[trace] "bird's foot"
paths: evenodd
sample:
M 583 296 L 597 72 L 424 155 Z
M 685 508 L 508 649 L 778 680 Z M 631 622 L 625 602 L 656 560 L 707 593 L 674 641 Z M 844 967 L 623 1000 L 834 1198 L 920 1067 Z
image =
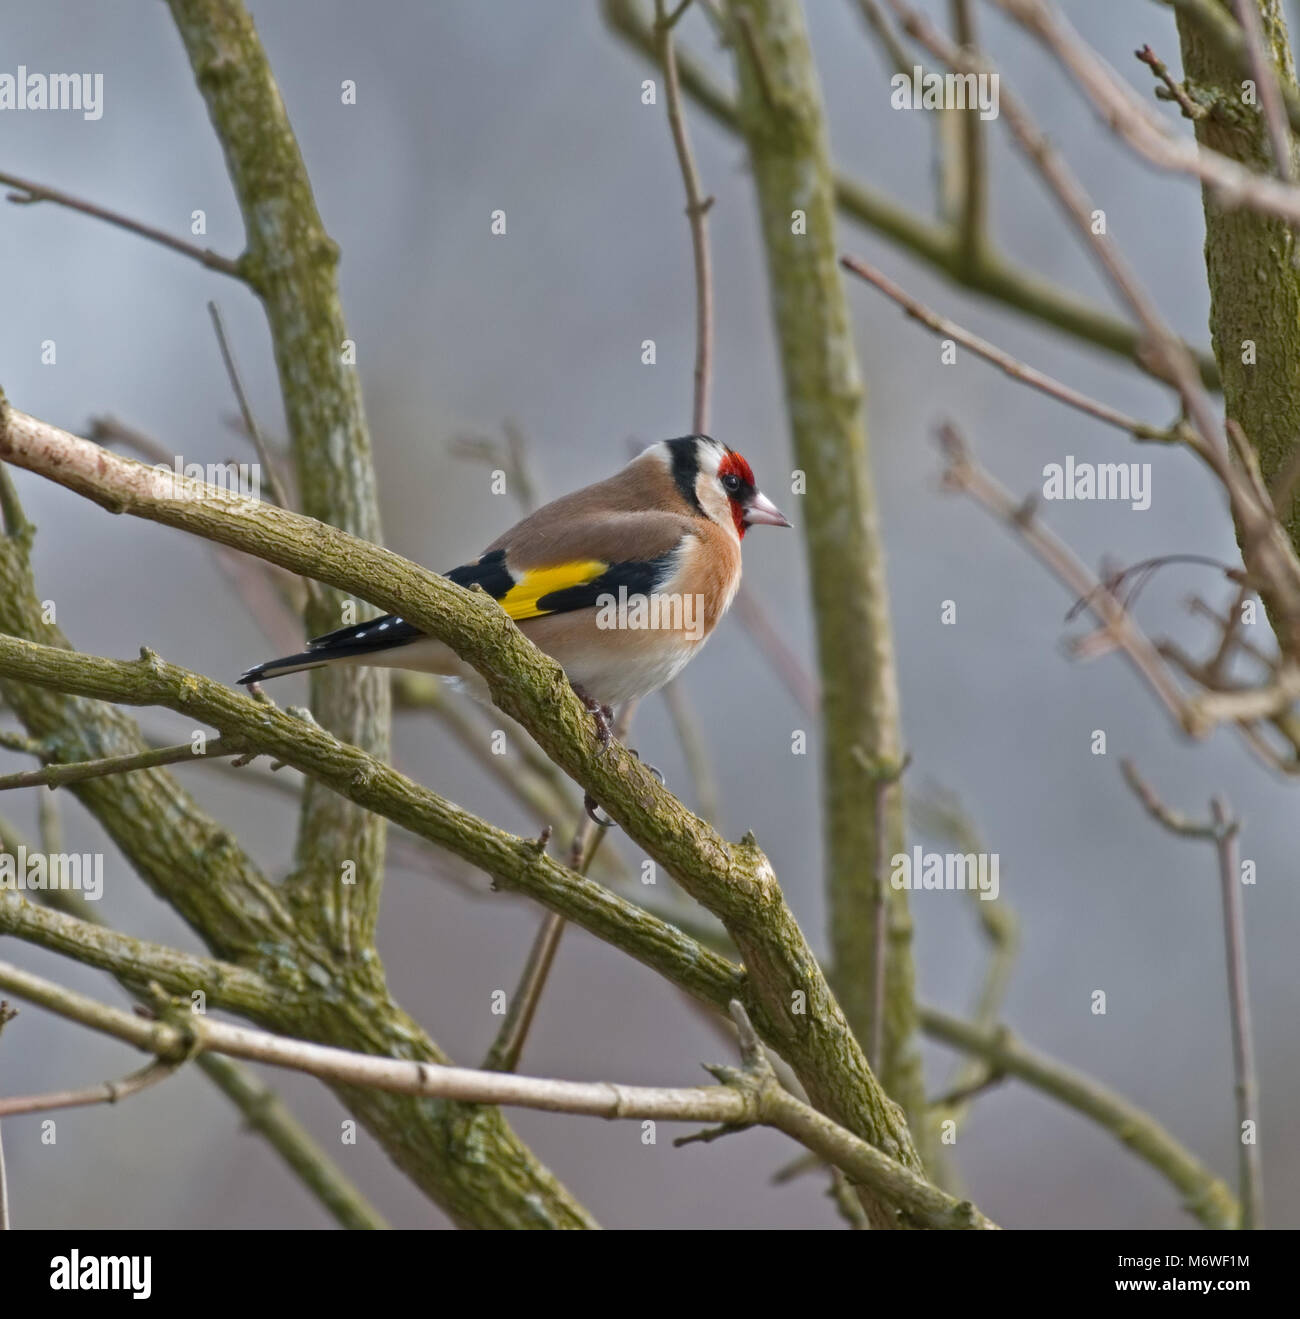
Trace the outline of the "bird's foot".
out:
M 647 771 L 651 773 L 657 780 L 661 786 L 666 786 L 666 780 L 664 774 L 656 767 L 646 762 L 642 762 Z M 629 754 L 641 761 L 639 753 L 636 749 L 628 748 Z
M 597 737 L 603 751 L 608 747 L 613 737 L 613 711 L 611 706 L 599 702 L 577 684 L 571 684 L 575 693 L 583 703 L 592 717 Z
M 584 793 L 584 809 L 589 819 L 600 828 L 605 829 L 612 827 L 615 823 L 613 819 L 604 814 L 596 800 L 588 793 Z

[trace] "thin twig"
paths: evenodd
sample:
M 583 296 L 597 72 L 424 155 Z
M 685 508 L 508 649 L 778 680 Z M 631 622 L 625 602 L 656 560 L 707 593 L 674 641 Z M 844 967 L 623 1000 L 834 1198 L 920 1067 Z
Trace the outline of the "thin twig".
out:
M 985 126 L 976 107 L 968 105 L 964 111 L 950 111 L 946 113 L 961 115 L 960 186 L 961 217 L 958 229 L 966 260 L 973 264 L 978 261 L 986 240 L 988 189 Z M 959 47 L 977 54 L 978 38 L 972 0 L 950 0 L 950 10 L 955 40 Z
M 773 86 L 773 82 L 755 34 L 751 15 L 745 9 L 732 9 L 732 14 L 743 40 L 747 54 L 754 66 L 756 79 L 763 99 L 770 110 L 776 108 L 778 103 Z
M 1239 891 L 1239 822 L 1232 818 L 1222 797 L 1215 796 L 1210 803 L 1211 816 L 1208 822 L 1198 823 L 1167 806 L 1138 773 L 1130 760 L 1121 763 L 1124 777 L 1150 816 L 1176 836 L 1213 842 L 1215 848 L 1220 885 L 1225 944 L 1237 1115 L 1240 1221 L 1242 1229 L 1262 1228 L 1262 1162 L 1259 1141 L 1258 1087 L 1247 979 L 1244 920 Z
M 764 657 L 779 677 L 801 710 L 808 716 L 816 716 L 820 705 L 820 694 L 817 681 L 788 643 L 784 635 L 771 619 L 763 602 L 742 582 L 732 603 L 736 615 Z
M 2 1134 L 0 1132 L 0 1231 L 10 1230 L 12 1226 Z M 0 1000 L 0 1033 L 2 1033 L 5 1025 L 17 1015 L 17 1009 L 11 1008 L 7 1002 Z
M 517 1067 L 566 924 L 565 918 L 551 911 L 544 915 L 509 1004 L 508 1013 L 498 1035 L 482 1064 L 483 1070 L 513 1072 Z
M 225 329 L 220 311 L 215 301 L 209 301 L 207 305 L 223 362 L 240 410 L 245 432 L 253 444 L 267 476 L 267 484 L 273 501 L 282 508 L 292 507 L 280 477 L 276 463 L 250 405 Z
M 1206 116 L 1207 110 L 1192 100 L 1184 87 L 1175 80 L 1164 63 L 1158 57 L 1149 44 L 1145 45 L 1134 52 L 1137 59 L 1149 67 L 1156 78 L 1160 80 L 1180 107 L 1186 117 L 1194 121 Z
M 215 738 L 207 746 L 204 752 L 196 752 L 193 743 L 188 742 L 126 755 L 81 762 L 47 764 L 42 768 L 0 776 L 0 791 L 23 787 L 46 786 L 52 788 L 110 775 L 211 758 L 245 755 L 248 749 L 244 744 L 229 739 Z
M 1189 351 L 1165 323 L 1160 312 L 1109 234 L 1096 234 L 1093 229 L 1094 206 L 1082 186 L 1024 106 L 1008 89 L 1004 79 L 999 85 L 1000 111 L 1018 144 L 1043 179 L 1116 290 L 1138 318 L 1147 336 L 1146 356 L 1151 369 L 1177 386 L 1188 412 L 1209 449 L 1201 456 L 1218 460 L 1217 470 L 1227 470 L 1227 444 L 1220 422 Z M 899 0 L 887 0 L 907 32 L 952 69 L 978 74 L 991 72 L 986 62 L 959 49 L 922 15 Z M 1005 8 L 1008 0 L 994 0 Z
M 1239 69 L 1242 74 L 1250 74 L 1251 65 L 1244 35 L 1241 28 L 1220 0 L 1156 0 L 1191 19 L 1211 44 Z M 1283 85 L 1280 89 L 1290 123 L 1300 133 L 1300 94 L 1293 86 Z
M 692 149 L 685 119 L 671 27 L 682 10 L 669 22 L 663 0 L 655 0 L 657 45 L 664 72 L 665 94 L 668 118 L 685 190 L 695 270 L 696 312 L 696 348 L 694 378 L 693 432 L 706 435 L 709 430 L 713 328 L 713 295 L 707 215 L 714 199 L 704 195 Z
M 345 1228 L 365 1230 L 387 1229 L 387 1224 L 324 1149 L 317 1144 L 275 1091 L 261 1082 L 250 1069 L 216 1053 L 201 1053 L 195 1060 L 198 1067 L 241 1112 L 249 1128 L 263 1136 L 305 1186 Z M 98 927 L 110 928 L 93 904 L 71 889 L 43 889 L 37 895 L 42 904 Z M 14 850 L 19 835 L 12 825 L 0 820 L 0 834 L 10 851 Z
M 1245 40 L 1249 63 L 1256 86 L 1278 176 L 1286 183 L 1294 183 L 1295 175 L 1291 133 L 1283 100 L 1277 71 L 1265 48 L 1265 39 L 1256 0 L 1235 0 L 1234 6 Z
M 242 280 L 244 276 L 239 262 L 176 238 L 160 230 L 62 191 L 28 181 L 7 173 L 0 173 L 0 184 L 21 190 L 8 196 L 9 201 L 22 205 L 48 202 L 86 214 L 160 244 L 197 261 L 209 268 Z
M 484 1070 L 513 1072 L 518 1064 L 567 923 L 564 917 L 554 912 L 546 912 L 534 939 L 514 993 L 510 998 L 505 1018 L 482 1065 Z M 590 813 L 584 813 L 576 828 L 567 859 L 570 868 L 585 878 L 600 848 L 604 833 Z M 614 727 L 614 734 L 622 741 L 630 725 L 637 703 L 631 700 L 620 711 Z M 537 841 L 538 851 L 544 851 L 551 832 L 549 824 Z
M 127 425 L 109 414 L 90 417 L 87 432 L 87 438 L 106 447 L 116 444 L 133 450 L 158 465 L 172 468 L 176 457 L 151 436 Z
M 967 446 L 955 427 L 946 422 L 940 429 L 940 439 L 949 460 L 943 477 L 948 488 L 964 491 L 1021 537 L 1040 561 L 1080 599 L 1086 600 L 1088 609 L 1105 628 L 1107 637 L 1121 648 L 1183 730 L 1198 736 L 1210 731 L 1195 707 L 1182 695 L 1154 644 L 1145 636 L 1109 590 L 1079 561 L 1072 551 L 1039 523 L 1030 504 L 1019 503 L 970 457 Z
M 1239 1206 L 1229 1187 L 1166 1130 L 1156 1119 L 1099 1082 L 1025 1045 L 1004 1028 L 982 1029 L 933 1008 L 921 1006 L 921 1026 L 931 1038 L 984 1059 L 992 1068 L 1022 1081 L 1091 1119 L 1118 1139 L 1128 1151 L 1149 1164 L 1179 1191 L 1184 1208 L 1209 1228 L 1228 1229 L 1239 1226 Z
M 915 61 L 911 57 L 888 23 L 877 0 L 857 0 L 857 7 L 865 23 L 879 44 L 889 64 L 895 72 L 904 74 L 911 80 Z
M 0 1117 L 4 1117 L 105 1103 L 113 1104 L 163 1081 L 174 1074 L 183 1061 L 156 1059 L 145 1067 L 119 1080 L 103 1082 L 87 1087 L 8 1098 L 0 1098 Z
M 1019 927 L 1016 915 L 1004 897 L 988 902 L 977 889 L 967 890 L 989 949 L 989 958 L 970 1013 L 971 1024 L 982 1029 L 993 1029 L 1000 1021 L 1019 946 Z M 955 852 L 981 854 L 987 850 L 971 818 L 953 794 L 933 786 L 929 792 L 911 794 L 910 804 L 914 826 L 933 836 L 950 842 Z M 960 1060 L 949 1079 L 946 1094 L 930 1103 L 931 1115 L 950 1122 L 958 1129 L 969 1112 L 970 1101 L 995 1072 L 986 1061 L 972 1055 Z
M 1182 837 L 1211 840 L 1218 839 L 1219 829 L 1215 823 L 1199 823 L 1167 806 L 1141 776 L 1131 758 L 1121 761 L 1121 771 L 1127 784 L 1137 797 L 1147 813 L 1168 831 Z
M 1163 118 L 1153 113 L 1132 88 L 1114 75 L 1110 67 L 1055 8 L 1037 0 L 992 0 L 1001 9 L 1017 21 L 1049 50 L 1090 100 L 1100 119 L 1139 155 L 1160 169 L 1192 176 L 1211 189 L 1224 208 L 1246 207 L 1296 223 L 1300 221 L 1300 189 L 1271 176 L 1254 172 L 1238 162 L 1177 134 Z M 1004 89 L 1001 108 L 1007 109 Z
M 1222 902 L 1238 1122 L 1237 1135 L 1239 1151 L 1239 1194 L 1243 1229 L 1263 1228 L 1263 1195 L 1257 1079 L 1247 977 L 1244 922 L 1240 891 L 1240 870 L 1238 860 L 1238 828 L 1235 821 L 1230 821 L 1225 803 L 1217 796 L 1210 805 L 1219 836 L 1216 840 Z
M 1186 438 L 1186 427 L 1160 428 L 1141 422 L 1046 375 L 924 305 L 876 268 L 858 257 L 843 255 L 840 260 L 843 267 L 878 289 L 903 309 L 907 314 L 937 334 L 961 344 L 1011 377 L 1067 405 L 1132 435 L 1137 439 L 1170 443 Z
M 680 680 L 674 679 L 661 689 L 660 694 L 669 713 L 676 737 L 681 747 L 694 790 L 696 813 L 702 818 L 717 826 L 720 818 L 718 786 L 705 739 L 701 734 L 697 718 Z
M 507 486 L 524 514 L 528 514 L 536 510 L 541 501 L 537 483 L 533 475 L 528 457 L 526 437 L 518 424 L 510 419 L 501 424 L 506 442 L 504 446 L 492 438 L 475 435 L 460 436 L 454 439 L 449 447 L 452 454 L 459 458 L 485 463 L 504 472 Z
M 890 789 L 898 783 L 911 761 L 910 752 L 895 765 L 885 766 L 866 765 L 873 789 L 874 834 L 876 849 L 873 867 L 872 927 L 873 934 L 871 998 L 870 1007 L 871 1037 L 868 1049 L 868 1061 L 877 1072 L 881 1071 L 884 1049 L 884 1022 L 886 998 L 886 972 L 888 933 L 886 915 L 886 904 L 888 859 L 887 796 Z
M 41 757 L 47 750 L 46 746 L 41 741 L 19 733 L 8 730 L 0 730 L 0 747 L 20 754 L 31 755 Z
M 961 240 L 951 225 L 931 222 L 854 178 L 836 174 L 834 181 L 836 204 L 842 216 L 871 229 L 958 284 L 1079 340 L 1105 348 L 1150 370 L 1141 359 L 1139 335 L 1124 320 L 1014 264 L 989 245 L 974 265 L 962 259 Z M 739 132 L 739 117 L 733 98 L 701 63 L 682 51 L 678 60 L 683 90 L 726 131 Z M 646 18 L 636 0 L 602 0 L 603 13 L 615 34 L 654 61 L 654 18 Z M 1220 376 L 1213 355 L 1203 349 L 1196 351 L 1197 364 L 1207 382 L 1217 387 Z
M 742 1067 L 710 1066 L 721 1085 L 670 1089 L 625 1086 L 606 1082 L 570 1082 L 381 1057 L 312 1043 L 184 1012 L 183 1025 L 173 1024 L 171 1005 L 160 999 L 163 1016 L 152 1021 L 108 1006 L 11 965 L 0 962 L 0 987 L 65 1017 L 155 1053 L 163 1064 L 210 1051 L 301 1071 L 333 1083 L 470 1103 L 508 1105 L 617 1119 L 716 1122 L 735 1128 L 761 1123 L 782 1131 L 847 1172 L 855 1183 L 869 1188 L 917 1225 L 937 1228 L 986 1230 L 997 1227 L 968 1202 L 957 1200 L 781 1088 L 740 1002 L 732 1000 L 731 1011 L 739 1038 Z

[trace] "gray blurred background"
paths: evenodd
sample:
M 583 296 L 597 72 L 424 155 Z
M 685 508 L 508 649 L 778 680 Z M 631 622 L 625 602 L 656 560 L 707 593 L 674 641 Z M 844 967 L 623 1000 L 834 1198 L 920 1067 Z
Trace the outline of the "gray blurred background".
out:
M 1005 1016 L 1030 1041 L 1143 1104 L 1231 1182 L 1237 1158 L 1219 899 L 1211 849 L 1158 832 L 1122 785 L 1117 762 L 1131 755 L 1168 801 L 1197 815 L 1221 791 L 1244 818 L 1243 853 L 1258 863 L 1258 887 L 1245 890 L 1270 1224 L 1300 1223 L 1296 1087 L 1296 785 L 1274 781 L 1226 734 L 1188 746 L 1117 657 L 1080 666 L 1061 654 L 1069 597 L 984 513 L 937 488 L 936 419 L 959 418 L 987 466 L 1015 492 L 1040 486 L 1042 465 L 1066 455 L 1153 462 L 1150 511 L 1081 503 L 1050 506 L 1048 519 L 1090 563 L 1184 551 L 1236 557 L 1221 497 L 1185 454 L 1142 449 L 972 360 L 940 368 L 937 341 L 864 284 L 851 287 L 888 554 L 911 789 L 938 782 L 957 794 L 1001 859 L 1002 891 L 1024 928 Z M 629 446 L 689 430 L 693 341 L 692 269 L 681 187 L 663 108 L 640 104 L 647 64 L 606 31 L 594 4 L 453 0 L 369 5 L 299 0 L 252 6 L 307 162 L 327 229 L 343 248 L 342 285 L 372 429 L 388 545 L 439 570 L 478 552 L 516 515 L 478 466 L 448 456 L 454 438 L 519 423 L 549 497 L 609 473 Z M 280 428 L 277 386 L 261 309 L 240 286 L 147 242 L 54 207 L 0 207 L 0 381 L 14 406 L 75 430 L 109 412 L 191 461 L 218 462 L 240 451 L 222 417 L 234 408 L 203 304 L 220 301 L 259 417 Z M 201 207 L 211 248 L 236 256 L 243 231 L 217 144 L 164 6 L 14 0 L 0 19 L 5 68 L 104 72 L 104 116 L 0 113 L 0 168 L 80 194 L 182 236 Z M 209 1083 L 189 1072 L 120 1106 L 60 1113 L 55 1147 L 40 1145 L 38 1118 L 7 1121 L 4 1136 L 17 1226 L 323 1227 L 331 1221 Z M 169 659 L 226 680 L 274 651 L 197 540 L 100 509 L 21 472 L 16 480 L 38 532 L 37 586 L 78 648 L 116 657 L 152 646 Z M 674 1150 L 668 1128 L 643 1147 L 638 1126 L 515 1111 L 516 1127 L 607 1227 L 840 1227 L 820 1177 L 769 1185 L 794 1147 L 768 1132 Z M 684 678 L 720 777 L 724 832 L 756 829 L 813 944 L 824 946 L 815 734 L 807 757 L 790 755 L 790 731 L 808 723 L 734 617 Z M 971 1192 L 989 1215 L 1010 1227 L 1172 1227 L 1187 1221 L 1166 1183 L 1083 1118 L 1011 1081 L 980 1099 L 956 1149 Z M 392 866 L 379 941 L 396 995 L 458 1062 L 477 1062 L 493 1037 L 490 992 L 512 988 L 539 918 L 535 907 Z M 727 1049 L 671 988 L 637 964 L 570 928 L 523 1060 L 527 1073 L 664 1085 L 694 1083 Z M 741 144 L 691 109 L 691 128 L 712 214 L 718 322 L 713 432 L 748 455 L 764 487 L 799 521 L 752 189 Z M 1063 147 L 1176 327 L 1200 343 L 1207 339 L 1200 197 L 1188 182 L 1155 177 L 1117 146 L 1039 53 L 981 6 L 987 45 Z M 840 167 L 930 213 L 932 155 L 928 116 L 890 111 L 887 70 L 847 0 L 811 0 L 808 12 Z M 1166 422 L 1172 399 L 1118 362 L 962 294 L 868 233 L 843 223 L 841 241 L 968 326 L 1114 405 Z M 1105 302 L 1089 259 L 992 123 L 992 212 L 1000 243 L 1028 267 Z M 126 1049 L 27 1008 L 0 1045 L 0 1090 L 11 1094 L 108 1078 L 137 1065 Z M 271 1078 L 395 1226 L 446 1226 L 364 1132 L 354 1147 L 338 1143 L 342 1107 L 307 1077 Z M 915 895 L 918 977 L 926 1001 L 965 1012 L 984 964 L 984 946 L 962 895 Z M 395 761 L 419 780 L 512 830 L 534 827 L 425 717 L 407 717 L 395 730 Z M 183 779 L 275 875 L 290 864 L 294 815 L 284 800 L 200 767 Z M 1162 6 L 1078 1 L 1066 11 L 1125 77 L 1150 91 L 1131 50 L 1147 41 L 1176 68 L 1178 39 Z M 807 661 L 813 654 L 800 539 L 763 532 L 746 541 L 747 579 Z M 103 915 L 124 929 L 191 948 L 195 941 L 109 850 Z M 1181 603 L 1193 588 L 1222 604 L 1225 587 L 1202 569 L 1173 567 L 1145 592 L 1138 614 L 1152 631 L 1205 642 Z M 632 741 L 689 798 L 689 780 L 659 697 L 644 702 Z M 100 975 L 11 940 L 2 955 L 107 999 L 121 994 Z M 731 78 L 703 15 L 688 15 L 678 39 Z M 59 794 L 71 847 L 107 846 L 71 796 Z M 926 1045 L 930 1084 L 940 1089 L 955 1056 Z M 179 717 L 142 711 L 146 731 L 185 736 Z M 34 793 L 2 808 L 34 833 Z M 277 685 L 279 701 L 302 699 L 298 677 Z M 958 602 L 958 626 L 939 625 L 942 600 Z M 508 212 L 507 237 L 488 233 L 495 208 Z M 343 78 L 358 83 L 356 107 L 339 104 Z M 657 340 L 658 365 L 640 365 L 644 338 Z M 1108 755 L 1089 752 L 1095 728 L 1108 731 Z M 1091 1015 L 1092 990 L 1107 991 L 1108 1015 Z M 47 338 L 57 340 L 57 366 L 38 362 Z

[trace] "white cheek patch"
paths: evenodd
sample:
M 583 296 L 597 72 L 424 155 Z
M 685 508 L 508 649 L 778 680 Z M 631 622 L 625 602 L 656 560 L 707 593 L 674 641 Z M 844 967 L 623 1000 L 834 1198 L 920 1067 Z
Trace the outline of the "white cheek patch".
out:
M 715 476 L 701 472 L 696 481 L 696 495 L 702 509 L 711 520 L 725 527 L 731 527 L 733 523 L 729 499 L 719 486 Z

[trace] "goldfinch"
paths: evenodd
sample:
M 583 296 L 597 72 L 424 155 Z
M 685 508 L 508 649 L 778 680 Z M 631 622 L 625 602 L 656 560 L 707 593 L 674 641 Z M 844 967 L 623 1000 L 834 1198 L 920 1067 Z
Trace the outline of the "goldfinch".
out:
M 485 589 L 540 649 L 558 661 L 606 739 L 611 707 L 662 688 L 688 663 L 730 605 L 741 579 L 741 540 L 753 525 L 791 526 L 775 505 L 757 489 L 750 466 L 743 457 L 712 437 L 694 435 L 652 444 L 614 476 L 557 499 L 531 514 L 493 542 L 479 558 L 446 574 L 457 585 Z M 393 614 L 319 636 L 303 652 L 257 665 L 238 679 L 244 684 L 325 665 L 352 664 L 402 668 L 459 678 L 482 693 L 483 681 L 446 646 Z

